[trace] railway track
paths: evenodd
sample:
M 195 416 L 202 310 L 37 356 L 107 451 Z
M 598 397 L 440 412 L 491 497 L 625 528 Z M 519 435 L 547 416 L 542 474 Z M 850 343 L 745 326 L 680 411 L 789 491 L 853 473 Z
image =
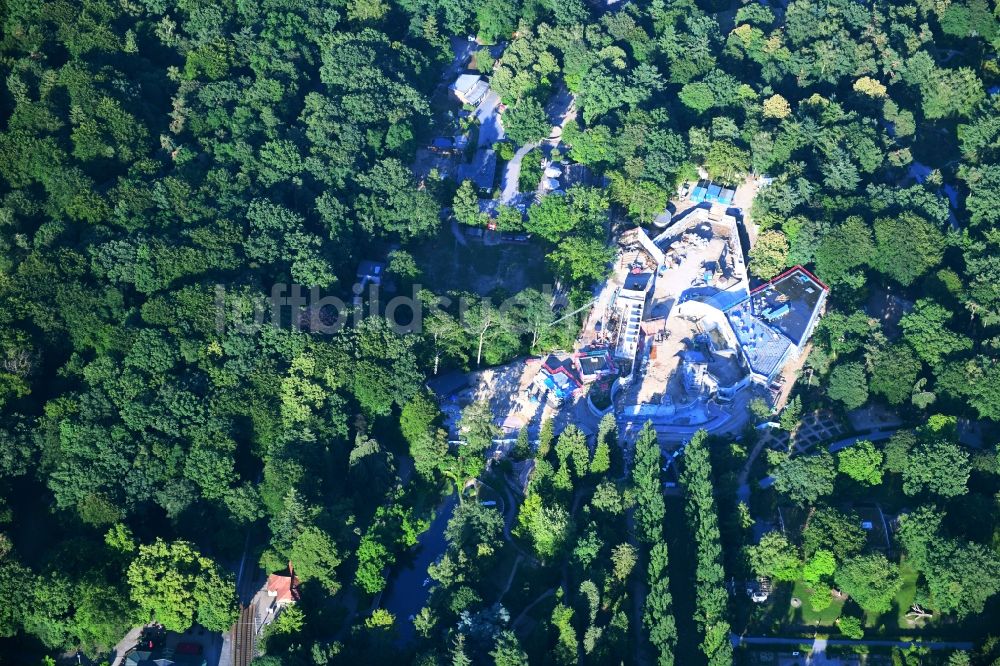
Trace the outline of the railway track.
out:
M 249 666 L 255 655 L 256 643 L 255 620 L 255 607 L 252 603 L 242 608 L 239 618 L 232 629 L 233 666 Z

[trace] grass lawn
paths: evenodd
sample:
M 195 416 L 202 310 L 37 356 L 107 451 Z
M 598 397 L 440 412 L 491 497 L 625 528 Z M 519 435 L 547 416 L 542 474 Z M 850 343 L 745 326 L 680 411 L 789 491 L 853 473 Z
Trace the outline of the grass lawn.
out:
M 801 625 L 833 626 L 840 616 L 845 601 L 834 598 L 828 607 L 819 612 L 813 610 L 810 603 L 812 592 L 802 580 L 797 580 L 794 585 L 792 596 L 803 600 L 800 608 L 794 608 L 789 605 L 787 620 L 791 623 Z
M 899 629 L 909 629 L 913 628 L 907 622 L 906 614 L 910 609 L 916 594 L 918 573 L 912 567 L 904 558 L 900 565 L 900 571 L 903 582 L 902 587 L 895 597 L 894 602 Z

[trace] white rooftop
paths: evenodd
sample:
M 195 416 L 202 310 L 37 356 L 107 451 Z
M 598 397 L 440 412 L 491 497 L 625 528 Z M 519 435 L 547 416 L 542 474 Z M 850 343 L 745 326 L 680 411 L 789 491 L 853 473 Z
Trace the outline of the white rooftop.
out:
M 470 74 L 461 74 L 456 80 L 454 84 L 452 84 L 452 88 L 460 92 L 469 92 L 481 79 L 480 75 Z

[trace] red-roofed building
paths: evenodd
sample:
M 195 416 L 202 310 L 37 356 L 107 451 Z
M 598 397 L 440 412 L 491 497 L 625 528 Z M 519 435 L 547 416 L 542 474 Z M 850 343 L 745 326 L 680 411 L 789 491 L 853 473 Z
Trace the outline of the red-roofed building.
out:
M 547 395 L 554 404 L 561 404 L 583 386 L 576 369 L 573 358 L 567 355 L 554 353 L 545 358 L 534 380 L 535 387 L 542 393 Z
M 266 586 L 267 595 L 271 600 L 271 606 L 276 609 L 285 605 L 293 603 L 299 600 L 299 581 L 290 562 L 289 565 L 289 574 L 271 574 L 268 578 Z

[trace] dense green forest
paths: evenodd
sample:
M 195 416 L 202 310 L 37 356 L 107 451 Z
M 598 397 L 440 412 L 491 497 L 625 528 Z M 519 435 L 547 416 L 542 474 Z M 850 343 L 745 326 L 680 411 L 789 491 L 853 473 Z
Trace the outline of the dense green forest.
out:
M 812 587 L 806 603 L 822 613 L 836 587 L 858 604 L 840 619 L 844 636 L 877 636 L 906 578 L 919 605 L 936 615 L 931 633 L 974 643 L 968 654 L 896 653 L 895 663 L 997 664 L 1000 575 L 1000 154 L 1000 12 L 986 0 L 723 2 L 719 0 L 631 0 L 609 6 L 570 0 L 0 0 L 0 558 L 0 663 L 40 663 L 44 656 L 102 659 L 131 628 L 154 619 L 171 630 L 228 631 L 239 612 L 235 579 L 244 551 L 267 572 L 282 570 L 291 559 L 302 582 L 302 601 L 267 629 L 258 663 L 318 666 L 361 663 L 734 663 L 728 631 L 746 620 L 725 584 L 755 575 Z M 578 429 L 543 427 L 534 450 L 524 432 L 511 457 L 535 468 L 513 521 L 465 496 L 446 526 L 447 549 L 431 568 L 429 601 L 413 618 L 391 616 L 376 601 L 446 495 L 476 478 L 503 485 L 484 458 L 498 432 L 486 403 L 472 403 L 460 416 L 463 445 L 452 446 L 428 378 L 573 345 L 577 325 L 553 312 L 543 285 L 558 282 L 576 307 L 606 275 L 616 231 L 650 222 L 699 168 L 723 182 L 767 174 L 750 212 L 759 229 L 749 270 L 763 280 L 802 263 L 831 287 L 829 304 L 781 427 L 792 431 L 802 413 L 823 408 L 838 414 L 876 402 L 906 424 L 887 442 L 816 455 L 766 454 L 774 490 L 748 504 L 734 502 L 737 470 L 760 433 L 736 443 L 698 435 L 680 463 L 682 498 L 662 498 L 662 453 L 648 429 L 624 457 L 611 418 L 591 442 Z M 529 232 L 527 287 L 480 292 L 441 269 L 454 261 L 473 273 L 498 257 L 453 243 L 450 217 L 482 223 L 470 185 L 411 170 L 417 151 L 448 128 L 453 37 L 503 48 L 476 47 L 474 62 L 507 107 L 500 160 L 549 133 L 544 106 L 560 88 L 572 92 L 579 115 L 565 127 L 559 151 L 607 180 L 540 201 L 522 217 L 500 207 L 500 227 Z M 409 333 L 371 316 L 329 335 L 311 331 L 293 305 L 267 312 L 274 285 L 297 284 L 350 300 L 359 261 L 384 258 L 398 291 L 451 298 Z M 863 551 L 855 522 L 836 502 L 874 493 L 900 510 L 893 557 Z M 809 516 L 802 529 L 753 539 L 748 510 L 788 502 Z M 890 325 L 873 314 L 888 297 L 908 304 Z

